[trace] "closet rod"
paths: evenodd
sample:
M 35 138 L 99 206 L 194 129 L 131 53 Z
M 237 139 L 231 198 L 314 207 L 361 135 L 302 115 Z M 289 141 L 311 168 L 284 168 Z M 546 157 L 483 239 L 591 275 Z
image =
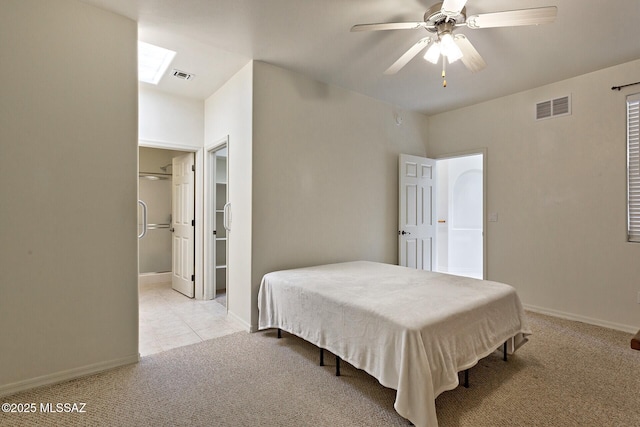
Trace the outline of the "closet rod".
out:
M 640 82 L 637 82 L 628 84 L 619 86 L 614 86 L 610 89 L 612 90 L 616 90 L 620 91 L 621 89 L 625 87 L 632 86 L 640 84 Z

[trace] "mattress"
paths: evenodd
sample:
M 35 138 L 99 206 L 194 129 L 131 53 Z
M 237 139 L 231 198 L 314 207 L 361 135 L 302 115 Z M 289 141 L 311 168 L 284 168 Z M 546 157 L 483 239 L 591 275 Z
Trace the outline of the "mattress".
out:
M 364 261 L 357 261 L 273 272 L 263 276 L 258 296 L 259 314 L 259 329 L 279 328 L 330 351 L 355 367 L 366 371 L 383 385 L 397 391 L 394 406 L 398 413 L 418 426 L 437 426 L 435 399 L 439 394 L 458 386 L 458 372 L 471 367 L 507 342 L 511 353 L 526 341 L 530 331 L 522 305 L 514 288 L 505 284 Z

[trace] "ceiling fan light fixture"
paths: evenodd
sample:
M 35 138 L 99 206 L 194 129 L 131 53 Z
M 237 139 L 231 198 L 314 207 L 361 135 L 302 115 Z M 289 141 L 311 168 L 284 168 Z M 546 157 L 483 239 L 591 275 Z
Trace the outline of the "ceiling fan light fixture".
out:
M 450 64 L 462 58 L 463 54 L 462 52 L 455 42 L 451 34 L 447 33 L 442 36 L 440 41 L 441 47 L 441 51 L 442 55 L 447 57 Z
M 451 56 L 447 56 L 448 62 L 450 64 L 451 64 L 462 58 L 462 56 L 450 55 Z
M 429 48 L 426 52 L 424 56 L 424 59 L 433 64 L 437 64 L 440 56 L 441 54 L 441 47 L 439 42 L 434 42 Z

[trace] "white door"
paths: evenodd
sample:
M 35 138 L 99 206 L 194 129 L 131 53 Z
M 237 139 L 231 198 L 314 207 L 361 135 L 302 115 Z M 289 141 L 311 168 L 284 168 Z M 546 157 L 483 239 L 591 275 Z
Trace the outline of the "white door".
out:
M 399 161 L 399 264 L 407 267 L 432 271 L 435 264 L 436 213 L 435 204 L 436 160 L 401 154 Z
M 228 152 L 226 144 L 211 152 L 213 157 L 212 159 L 213 179 L 214 183 L 213 192 L 214 214 L 212 224 L 214 238 L 212 254 L 212 260 L 206 261 L 212 263 L 213 271 L 212 273 L 213 283 L 210 296 L 214 299 L 219 291 L 226 294 L 228 271 L 228 235 L 226 225 L 226 219 L 228 204 Z
M 172 209 L 172 288 L 192 298 L 194 297 L 194 255 L 195 249 L 194 230 L 195 226 L 194 217 L 194 157 L 192 152 L 178 157 L 173 158 L 172 164 L 173 178 Z

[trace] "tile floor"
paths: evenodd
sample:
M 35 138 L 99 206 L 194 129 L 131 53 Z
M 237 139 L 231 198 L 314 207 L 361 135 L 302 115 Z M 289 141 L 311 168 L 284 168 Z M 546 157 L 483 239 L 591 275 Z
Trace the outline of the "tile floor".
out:
M 244 330 L 242 326 L 228 316 L 224 304 L 226 299 L 222 296 L 210 301 L 204 301 L 191 299 L 173 290 L 170 283 L 140 284 L 139 289 L 139 354 L 144 356 L 195 343 Z

